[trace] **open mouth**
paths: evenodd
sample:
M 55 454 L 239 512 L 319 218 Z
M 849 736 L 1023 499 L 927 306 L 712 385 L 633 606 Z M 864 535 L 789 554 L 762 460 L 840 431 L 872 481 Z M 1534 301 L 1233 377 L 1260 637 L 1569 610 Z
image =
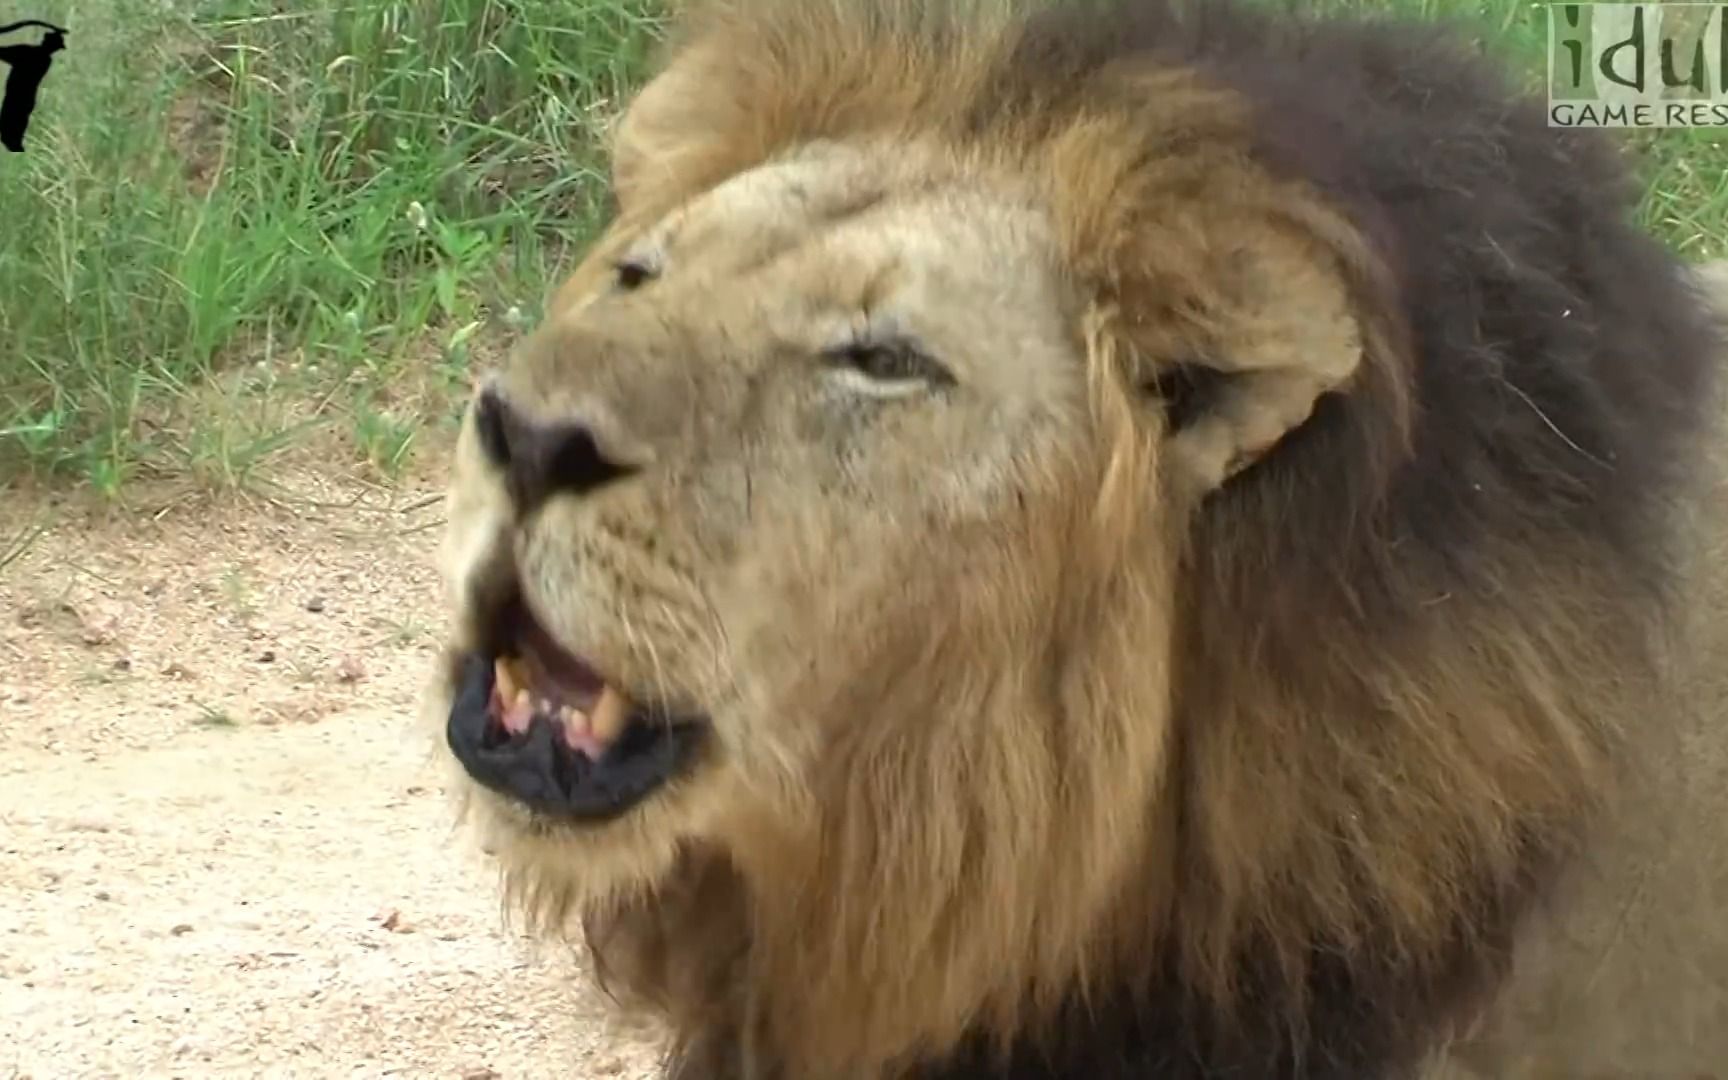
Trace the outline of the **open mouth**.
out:
M 692 763 L 708 727 L 706 718 L 679 716 L 636 700 L 607 681 L 591 664 L 558 645 L 518 597 L 503 607 L 487 646 L 463 657 L 447 726 L 447 743 L 470 777 L 546 816 L 579 821 L 601 821 L 622 815 Z

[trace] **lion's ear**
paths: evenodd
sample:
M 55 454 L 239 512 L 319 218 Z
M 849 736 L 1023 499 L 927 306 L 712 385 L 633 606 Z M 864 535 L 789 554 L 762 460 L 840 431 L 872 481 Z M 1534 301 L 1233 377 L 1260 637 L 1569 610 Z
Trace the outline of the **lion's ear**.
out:
M 1270 232 L 1221 256 L 1206 292 L 1201 334 L 1205 340 L 1179 359 L 1157 360 L 1142 381 L 1164 406 L 1168 422 L 1165 458 L 1176 479 L 1199 495 L 1216 488 L 1269 452 L 1284 436 L 1307 420 L 1320 396 L 1344 385 L 1363 364 L 1364 337 L 1348 285 L 1336 265 L 1318 246 L 1287 235 Z
M 732 90 L 715 61 L 716 44 L 711 41 L 697 41 L 677 49 L 663 70 L 637 91 L 624 113 L 615 121 L 610 132 L 612 187 L 620 208 L 629 209 L 643 200 L 650 189 L 690 184 L 739 120 L 733 113 Z

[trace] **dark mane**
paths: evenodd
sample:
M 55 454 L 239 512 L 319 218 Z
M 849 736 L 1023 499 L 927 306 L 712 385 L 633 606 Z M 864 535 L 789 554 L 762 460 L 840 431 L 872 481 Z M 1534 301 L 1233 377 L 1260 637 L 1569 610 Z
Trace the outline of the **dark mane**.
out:
M 1376 723 L 1370 697 L 1340 687 L 1354 672 L 1316 673 L 1315 638 L 1388 651 L 1433 640 L 1436 606 L 1466 599 L 1516 627 L 1516 605 L 1541 590 L 1584 625 L 1558 649 L 1599 636 L 1626 641 L 1618 657 L 1644 657 L 1637 628 L 1611 625 L 1616 618 L 1657 619 L 1673 581 L 1674 509 L 1712 402 L 1719 341 L 1678 260 L 1633 224 L 1636 189 L 1604 133 L 1548 128 L 1542 102 L 1516 90 L 1500 68 L 1432 25 L 1290 19 L 1226 2 L 1116 0 L 1038 14 L 970 116 L 986 129 L 994 116 L 1086 108 L 1088 87 L 1113 64 L 1165 65 L 1196 70 L 1251 103 L 1256 159 L 1279 174 L 1308 183 L 1348 217 L 1392 274 L 1381 308 L 1407 348 L 1414 425 L 1403 433 L 1373 393 L 1331 395 L 1270 457 L 1226 488 L 1200 519 L 1185 578 L 1191 620 L 1178 722 L 1190 749 L 1229 716 L 1220 695 L 1271 679 L 1334 709 L 1319 719 L 1338 724 Z M 1410 1062 L 1434 1036 L 1434 1024 L 1491 981 L 1513 928 L 1563 848 L 1562 836 L 1534 828 L 1510 865 L 1468 867 L 1448 945 L 1416 964 L 1371 926 L 1347 949 L 1313 941 L 1300 1003 L 1292 1016 L 1275 940 L 1241 941 L 1232 976 L 1247 1023 L 1219 1021 L 1194 1001 L 1191 973 L 1177 960 L 1139 989 L 1144 1001 L 1067 1025 L 1044 1056 L 1027 1051 L 1002 1075 L 976 1065 L 939 1076 L 1369 1077 Z M 1193 841 L 1185 865 L 1194 912 L 1222 901 L 1204 841 Z M 1547 559 L 1583 559 L 1564 585 Z M 1182 766 L 1190 777 L 1207 766 L 1197 752 Z M 1325 737 L 1291 723 L 1290 739 Z

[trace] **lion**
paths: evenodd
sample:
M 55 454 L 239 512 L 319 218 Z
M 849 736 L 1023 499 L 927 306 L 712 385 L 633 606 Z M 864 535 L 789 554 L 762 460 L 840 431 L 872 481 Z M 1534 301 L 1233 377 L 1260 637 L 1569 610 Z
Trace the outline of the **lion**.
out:
M 613 131 L 611 221 L 518 349 L 478 386 L 455 449 L 442 562 L 454 627 L 426 700 L 511 908 L 542 936 L 582 940 L 611 999 L 664 1021 L 675 1080 L 998 1080 L 1223 1077 L 1388 1078 L 1439 1068 L 1491 1076 L 1699 1076 L 1728 1062 L 1725 846 L 1704 839 L 1724 785 L 1722 586 L 1718 367 L 1724 328 L 1692 274 L 1632 223 L 1625 167 L 1594 133 L 1558 130 L 1486 60 L 1435 27 L 1335 21 L 1183 0 L 1051 4 L 877 0 L 706 0 L 683 7 L 660 61 Z

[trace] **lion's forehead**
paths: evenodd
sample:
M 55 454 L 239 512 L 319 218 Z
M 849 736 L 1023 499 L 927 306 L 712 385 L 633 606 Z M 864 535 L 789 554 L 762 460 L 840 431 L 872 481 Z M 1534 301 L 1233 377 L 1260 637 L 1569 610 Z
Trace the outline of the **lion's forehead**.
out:
M 885 261 L 1003 284 L 1041 271 L 1055 247 L 1049 212 L 1011 177 L 964 168 L 950 156 L 917 142 L 861 143 L 813 143 L 732 176 L 665 213 L 624 245 L 626 251 L 650 259 L 666 259 L 684 273 L 700 270 L 732 280 L 754 271 L 779 269 L 802 254 L 806 263 L 832 262 L 838 259 Z M 784 275 L 793 291 L 810 268 L 805 264 Z M 1048 292 L 1045 281 L 1028 281 L 1029 287 Z
M 646 334 L 669 319 L 693 333 L 693 343 L 761 344 L 765 339 L 801 347 L 821 347 L 872 329 L 913 335 L 963 375 L 1012 389 L 1045 367 L 1049 358 L 1073 356 L 1074 305 L 1066 294 L 1053 221 L 1046 207 L 1007 179 L 967 175 L 911 144 L 899 157 L 859 145 L 822 144 L 738 174 L 666 214 L 622 249 L 655 264 L 663 276 L 637 327 Z M 1040 386 L 1036 392 L 1058 396 L 1060 386 Z
M 685 251 L 700 250 L 706 242 L 736 244 L 740 238 L 766 226 L 790 233 L 809 232 L 827 222 L 871 208 L 896 185 L 893 171 L 848 145 L 836 144 L 811 148 L 744 170 L 673 209 L 650 229 L 646 241 L 661 246 L 676 246 Z

